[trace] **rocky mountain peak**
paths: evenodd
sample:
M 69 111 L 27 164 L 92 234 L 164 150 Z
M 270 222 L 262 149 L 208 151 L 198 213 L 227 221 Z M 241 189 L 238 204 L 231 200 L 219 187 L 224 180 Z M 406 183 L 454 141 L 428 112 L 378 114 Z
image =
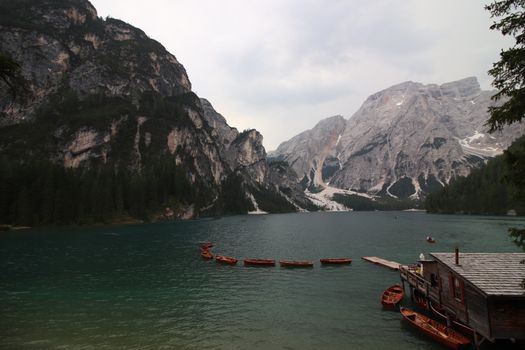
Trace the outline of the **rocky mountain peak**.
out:
M 229 126 L 225 118 L 221 114 L 216 111 L 212 105 L 207 99 L 201 98 L 200 100 L 203 111 L 203 115 L 208 124 L 213 128 L 213 132 L 219 139 L 221 143 L 224 147 L 227 147 L 238 137 L 239 133 L 237 129 Z
M 476 77 L 470 77 L 441 85 L 433 84 L 426 85 L 410 81 L 395 85 L 371 95 L 353 116 L 340 125 L 341 118 L 330 118 L 318 123 L 314 129 L 304 132 L 281 144 L 272 156 L 288 161 L 305 186 L 323 187 L 329 184 L 342 189 L 398 197 L 420 196 L 458 176 L 467 175 L 471 169 L 480 165 L 488 158 L 499 154 L 523 131 L 521 125 L 515 125 L 500 132 L 489 135 L 485 124 L 488 117 L 487 108 L 495 103 L 491 99 L 493 92 L 481 90 Z
M 439 87 L 444 97 L 445 96 L 455 98 L 465 98 L 474 97 L 478 95 L 482 92 L 478 81 L 476 77 L 468 77 L 463 79 L 456 81 L 443 84 Z
M 109 97 L 123 96 L 133 99 L 137 106 L 142 92 L 158 93 L 165 96 L 178 96 L 191 91 L 191 85 L 184 67 L 162 45 L 146 36 L 143 31 L 119 20 L 109 18 L 105 20 L 98 18 L 95 10 L 88 0 L 25 0 L 26 6 L 16 6 L 18 2 L 3 2 L 0 6 L 0 11 L 10 15 L 1 17 L 0 26 L 0 36 L 2 52 L 9 55 L 22 66 L 22 74 L 29 84 L 31 100 L 24 104 L 20 99 L 11 105 L 0 106 L 6 115 L 1 119 L 0 124 L 14 124 L 33 120 L 35 113 L 55 95 L 67 90 L 82 100 L 94 95 Z
M 277 158 L 286 160 L 296 172 L 303 183 L 306 187 L 319 185 L 324 183 L 323 179 L 327 174 L 323 174 L 323 168 L 329 172 L 339 169 L 339 161 L 337 157 L 341 147 L 341 138 L 347 125 L 347 121 L 340 115 L 336 115 L 322 120 L 313 128 L 304 132 L 281 144 L 276 151 L 272 152 L 271 156 Z
M 19 2 L 26 6 L 19 6 L 20 10 L 25 12 L 28 16 L 35 17 L 31 19 L 36 23 L 47 24 L 52 24 L 58 29 L 67 29 L 72 26 L 85 24 L 88 21 L 94 21 L 98 19 L 97 11 L 93 5 L 87 0 L 24 0 Z
M 177 205 L 192 207 L 190 216 L 210 211 L 238 213 L 255 208 L 273 210 L 294 207 L 268 179 L 268 168 L 262 135 L 255 130 L 240 131 L 229 126 L 225 118 L 215 110 L 210 102 L 195 95 L 183 65 L 158 42 L 150 38 L 141 30 L 118 19 L 100 19 L 89 0 L 20 0 L 16 1 L 0 1 L 0 51 L 20 63 L 22 75 L 28 83 L 27 98 L 12 101 L 0 100 L 0 155 L 19 160 L 47 159 L 57 166 L 72 168 L 76 171 L 104 168 L 110 172 L 118 170 L 131 178 L 148 179 L 165 170 L 172 175 L 162 181 L 175 196 L 164 197 L 164 201 L 178 201 Z M 4 96 L 7 86 L 0 81 L 0 95 Z

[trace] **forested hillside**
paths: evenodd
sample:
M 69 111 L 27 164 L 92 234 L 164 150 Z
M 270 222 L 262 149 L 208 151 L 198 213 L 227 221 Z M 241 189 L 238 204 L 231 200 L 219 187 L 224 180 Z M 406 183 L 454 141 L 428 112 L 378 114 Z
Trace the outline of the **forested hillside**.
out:
M 425 204 L 426 210 L 431 213 L 454 213 L 504 215 L 514 209 L 518 215 L 525 215 L 525 209 L 517 196 L 516 180 L 513 176 L 518 167 L 523 167 L 525 154 L 525 136 L 514 142 L 504 154 L 489 160 L 487 164 L 480 168 L 472 171 L 468 177 L 460 177 L 452 181 L 442 189 L 429 195 L 426 199 Z M 518 161 L 508 161 L 514 159 Z
M 15 225 L 69 224 L 184 217 L 191 218 L 205 215 L 242 214 L 255 209 L 271 212 L 296 211 L 289 195 L 285 196 L 270 180 L 262 134 L 252 129 L 241 132 L 229 126 L 208 101 L 202 100 L 191 90 L 191 84 L 182 64 L 159 43 L 147 36 L 143 31 L 117 19 L 98 17 L 96 10 L 88 0 L 30 0 L 8 1 L 0 0 L 0 147 L 0 224 Z

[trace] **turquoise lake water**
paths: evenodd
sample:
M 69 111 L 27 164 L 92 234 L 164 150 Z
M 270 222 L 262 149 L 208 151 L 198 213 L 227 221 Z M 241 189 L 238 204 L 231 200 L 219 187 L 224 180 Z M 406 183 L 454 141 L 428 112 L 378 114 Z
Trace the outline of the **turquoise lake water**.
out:
M 398 273 L 360 260 L 361 256 L 378 256 L 403 263 L 415 263 L 420 253 L 452 252 L 456 245 L 464 252 L 519 252 L 506 233 L 507 227 L 525 225 L 525 220 L 517 218 L 430 215 L 410 212 L 350 212 L 346 213 L 310 213 L 229 217 L 181 222 L 75 229 L 32 230 L 0 233 L 0 349 L 445 349 L 410 328 L 397 312 L 383 310 L 379 301 L 382 290 L 399 281 Z M 314 269 L 296 269 L 226 266 L 200 259 L 198 244 L 201 240 L 215 243 L 212 252 L 239 257 L 315 260 Z M 355 260 L 348 266 L 321 267 L 318 259 L 324 257 L 350 257 Z M 427 235 L 435 236 L 437 243 L 430 245 L 424 240 Z

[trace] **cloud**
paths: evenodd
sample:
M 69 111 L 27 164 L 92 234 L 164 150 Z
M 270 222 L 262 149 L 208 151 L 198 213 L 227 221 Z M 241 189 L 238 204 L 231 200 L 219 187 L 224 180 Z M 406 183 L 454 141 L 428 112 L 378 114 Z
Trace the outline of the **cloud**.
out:
M 91 0 L 101 15 L 119 18 L 139 27 L 173 53 L 186 68 L 196 93 L 209 99 L 231 124 L 241 129 L 256 128 L 264 134 L 266 148 L 276 148 L 277 144 L 314 125 L 322 118 L 337 114 L 350 118 L 367 96 L 392 85 L 409 80 L 427 83 L 442 83 L 473 75 L 478 77 L 483 88 L 489 88 L 490 80 L 486 72 L 497 59 L 500 48 L 510 46 L 509 41 L 488 29 L 492 21 L 478 0 L 443 0 L 438 2 L 378 0 L 372 2 L 339 0 L 284 0 L 276 1 L 254 0 L 151 0 L 146 3 L 141 0 Z

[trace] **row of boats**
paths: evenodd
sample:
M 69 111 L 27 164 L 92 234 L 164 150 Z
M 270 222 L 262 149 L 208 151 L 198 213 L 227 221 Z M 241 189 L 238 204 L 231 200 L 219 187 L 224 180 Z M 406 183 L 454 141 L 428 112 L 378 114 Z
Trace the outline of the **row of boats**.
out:
M 453 349 L 461 349 L 471 344 L 471 340 L 457 331 L 423 314 L 405 307 L 400 307 L 400 312 L 404 319 L 406 320 L 417 329 L 426 335 L 446 346 Z M 395 309 L 400 303 L 404 296 L 404 289 L 399 285 L 395 285 L 386 289 L 381 296 L 381 302 L 384 307 L 390 309 Z M 439 316 L 446 317 L 442 314 L 438 313 Z M 465 329 L 471 329 L 465 326 Z
M 233 257 L 221 255 L 214 255 L 210 250 L 213 246 L 213 244 L 209 242 L 201 243 L 201 258 L 209 260 L 215 259 L 219 263 L 230 265 L 236 265 L 239 260 Z M 295 267 L 312 268 L 314 265 L 313 261 L 303 260 L 280 260 L 279 263 L 281 267 Z M 244 266 L 275 266 L 277 262 L 273 259 L 254 259 L 248 258 L 243 260 Z M 324 258 L 319 260 L 322 265 L 337 265 L 350 264 L 353 260 L 349 258 Z

